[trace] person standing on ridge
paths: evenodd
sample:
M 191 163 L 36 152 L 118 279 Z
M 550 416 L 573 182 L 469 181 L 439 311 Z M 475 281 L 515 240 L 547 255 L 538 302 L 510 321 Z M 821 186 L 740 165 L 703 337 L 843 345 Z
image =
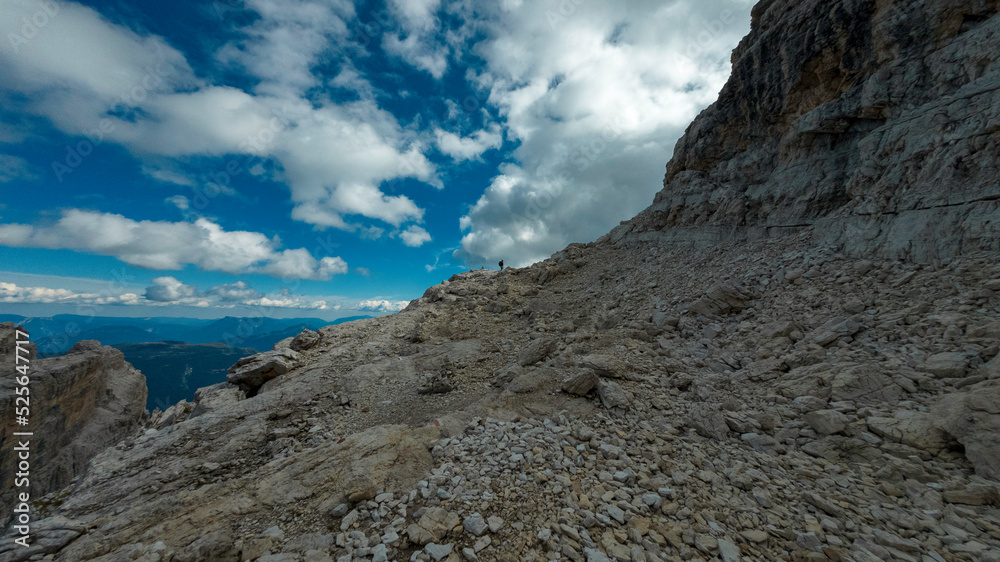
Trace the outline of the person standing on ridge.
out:
M 504 266 L 504 262 L 505 261 L 501 260 L 499 262 L 499 267 L 501 271 L 503 270 Z

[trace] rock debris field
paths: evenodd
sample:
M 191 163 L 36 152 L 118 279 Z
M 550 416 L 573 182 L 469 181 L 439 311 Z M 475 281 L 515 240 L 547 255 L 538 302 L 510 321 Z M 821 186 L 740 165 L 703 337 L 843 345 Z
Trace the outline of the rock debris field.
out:
M 998 492 L 1000 369 L 996 294 L 1000 294 L 1000 267 L 992 255 L 970 256 L 936 266 L 848 259 L 826 248 L 809 248 L 806 234 L 695 253 L 638 242 L 579 244 L 529 269 L 467 272 L 436 286 L 398 315 L 309 331 L 233 368 L 232 379 L 241 382 L 244 369 L 267 373 L 258 389 L 228 383 L 200 390 L 195 400 L 152 415 L 142 433 L 97 456 L 69 496 L 51 497 L 51 516 L 41 522 L 50 559 L 241 560 L 1000 560 Z M 260 366 L 282 361 L 288 370 Z

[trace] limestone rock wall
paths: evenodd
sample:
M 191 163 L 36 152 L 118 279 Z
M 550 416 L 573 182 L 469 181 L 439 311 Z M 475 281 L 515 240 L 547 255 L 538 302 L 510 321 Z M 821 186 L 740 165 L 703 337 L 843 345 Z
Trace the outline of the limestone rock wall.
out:
M 46 359 L 35 359 L 30 362 L 30 431 L 36 433 L 31 440 L 31 496 L 37 498 L 68 485 L 74 477 L 82 472 L 91 458 L 138 428 L 144 414 L 147 391 L 144 376 L 126 362 L 121 352 L 92 341 L 79 342 L 64 356 Z M 14 491 L 13 484 L 15 459 L 9 446 L 13 432 L 23 430 L 16 425 L 14 416 L 15 384 L 13 373 L 14 327 L 11 323 L 0 324 L 0 349 L 4 371 L 0 383 L 0 440 L 4 445 L 0 450 L 0 503 L 11 505 L 8 501 Z
M 677 144 L 655 204 L 618 231 L 659 232 L 668 239 L 705 244 L 732 236 L 760 236 L 813 226 L 817 240 L 854 254 L 876 252 L 887 257 L 932 261 L 979 249 L 996 248 L 1000 239 L 1000 69 L 1000 2 L 995 0 L 903 1 L 873 0 L 763 0 L 753 10 L 752 31 L 733 53 L 733 73 L 716 103 L 700 114 Z

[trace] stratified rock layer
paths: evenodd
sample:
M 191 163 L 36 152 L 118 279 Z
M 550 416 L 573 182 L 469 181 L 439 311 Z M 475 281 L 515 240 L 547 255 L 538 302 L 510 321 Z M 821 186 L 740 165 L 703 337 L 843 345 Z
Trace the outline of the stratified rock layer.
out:
M 15 410 L 14 347 L 3 344 L 3 374 L 0 383 L 0 440 L 5 444 L 0 451 L 0 478 L 3 504 L 8 506 L 14 492 L 15 458 L 13 432 L 31 431 L 30 469 L 31 496 L 36 499 L 66 486 L 86 468 L 91 458 L 139 428 L 145 410 L 146 386 L 144 377 L 126 362 L 121 352 L 93 341 L 85 341 L 77 344 L 64 356 L 48 359 L 30 359 L 29 366 L 30 425 L 24 428 L 16 424 Z M 16 331 L 12 323 L 0 324 L 0 341 L 12 342 Z
M 1000 4 L 995 0 L 929 0 L 917 2 L 861 0 L 763 0 L 753 10 L 753 29 L 733 53 L 733 73 L 717 101 L 694 121 L 677 145 L 655 204 L 619 230 L 650 233 L 661 231 L 666 239 L 705 245 L 732 237 L 772 235 L 814 226 L 818 240 L 856 255 L 873 252 L 889 257 L 934 261 L 975 249 L 996 249 L 1000 240 L 1000 54 Z

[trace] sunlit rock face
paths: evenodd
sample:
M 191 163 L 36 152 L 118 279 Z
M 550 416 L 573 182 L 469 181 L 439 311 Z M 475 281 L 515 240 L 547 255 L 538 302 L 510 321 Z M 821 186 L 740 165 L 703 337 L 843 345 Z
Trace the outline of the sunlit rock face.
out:
M 628 227 L 637 232 L 682 226 L 667 237 L 711 242 L 722 237 L 771 235 L 812 225 L 825 242 L 855 253 L 875 251 L 887 257 L 916 259 L 925 262 L 952 257 L 968 250 L 996 248 L 1000 239 L 1000 86 L 998 2 L 974 0 L 907 2 L 848 0 L 840 2 L 772 0 L 759 3 L 753 10 L 753 29 L 733 53 L 733 74 L 718 100 L 694 121 L 676 147 L 656 202 Z
M 3 376 L 0 380 L 0 434 L 5 445 L 0 452 L 0 477 L 5 505 L 12 505 L 17 459 L 12 444 L 19 439 L 12 433 L 28 431 L 35 433 L 30 438 L 30 495 L 36 499 L 67 486 L 74 477 L 84 472 L 91 458 L 136 430 L 140 426 L 145 410 L 146 391 L 145 377 L 125 361 L 121 352 L 93 341 L 80 342 L 64 356 L 38 360 L 29 334 L 21 329 L 21 337 L 12 323 L 0 324 L 0 354 Z M 16 424 L 16 365 L 26 366 L 29 379 L 29 426 L 21 427 Z M 29 361 L 16 361 L 17 340 L 27 340 L 29 353 L 20 354 Z

